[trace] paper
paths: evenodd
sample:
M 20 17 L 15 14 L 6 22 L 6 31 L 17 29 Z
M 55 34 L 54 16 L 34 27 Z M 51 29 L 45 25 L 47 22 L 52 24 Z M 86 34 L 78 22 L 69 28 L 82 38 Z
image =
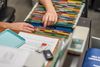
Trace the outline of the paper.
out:
M 51 50 L 52 53 L 58 43 L 59 39 L 55 38 L 54 38 L 43 36 L 32 34 L 21 32 L 18 34 L 23 37 L 26 41 L 26 43 L 20 48 L 24 48 L 30 50 L 34 50 L 32 51 L 39 49 L 42 45 L 43 47 L 43 43 L 46 48 L 44 49 L 48 49 Z
M 0 67 L 23 67 L 25 62 L 26 62 L 27 59 L 30 54 L 30 52 L 24 50 L 11 48 L 2 46 L 0 46 Z

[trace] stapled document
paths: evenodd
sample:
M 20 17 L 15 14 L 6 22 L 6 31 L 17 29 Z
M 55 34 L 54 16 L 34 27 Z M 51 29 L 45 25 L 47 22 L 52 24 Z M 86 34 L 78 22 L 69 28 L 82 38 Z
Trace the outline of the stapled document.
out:
M 23 50 L 19 49 L 13 48 L 2 46 L 0 46 L 0 67 L 23 67 L 26 61 L 30 54 L 30 52 L 28 51 Z

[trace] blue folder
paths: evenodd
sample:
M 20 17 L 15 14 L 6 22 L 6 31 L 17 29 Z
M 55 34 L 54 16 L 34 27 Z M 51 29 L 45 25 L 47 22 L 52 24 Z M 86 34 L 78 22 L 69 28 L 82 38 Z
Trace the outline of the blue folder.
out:
M 24 44 L 25 43 L 25 39 L 20 36 L 16 33 L 11 30 L 7 29 L 6 30 L 0 33 L 0 45 L 5 46 L 16 48 L 18 48 Z
M 88 50 L 86 54 L 84 59 L 83 66 L 81 67 L 100 67 L 100 49 L 95 48 L 92 48 L 88 49 Z

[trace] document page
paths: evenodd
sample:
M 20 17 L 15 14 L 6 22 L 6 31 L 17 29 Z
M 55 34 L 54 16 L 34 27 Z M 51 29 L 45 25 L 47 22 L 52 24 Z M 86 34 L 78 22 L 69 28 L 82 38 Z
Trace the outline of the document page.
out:
M 47 49 L 51 50 L 52 53 L 58 43 L 59 39 L 55 38 L 48 37 L 34 34 L 27 33 L 21 32 L 18 34 L 23 37 L 25 40 L 25 44 L 20 48 L 24 48 L 30 50 L 36 51 L 38 49 Z
M 30 54 L 30 52 L 24 50 L 12 48 L 1 46 L 0 47 L 0 67 L 24 67 L 24 65 L 27 59 Z

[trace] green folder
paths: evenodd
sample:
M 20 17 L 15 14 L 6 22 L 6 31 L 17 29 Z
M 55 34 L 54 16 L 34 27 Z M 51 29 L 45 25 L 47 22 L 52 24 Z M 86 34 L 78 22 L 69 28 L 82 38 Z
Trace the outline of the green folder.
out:
M 18 48 L 24 44 L 25 43 L 25 39 L 20 36 L 16 33 L 9 29 L 6 29 L 6 30 L 0 33 L 0 45 L 5 46 L 16 48 Z

